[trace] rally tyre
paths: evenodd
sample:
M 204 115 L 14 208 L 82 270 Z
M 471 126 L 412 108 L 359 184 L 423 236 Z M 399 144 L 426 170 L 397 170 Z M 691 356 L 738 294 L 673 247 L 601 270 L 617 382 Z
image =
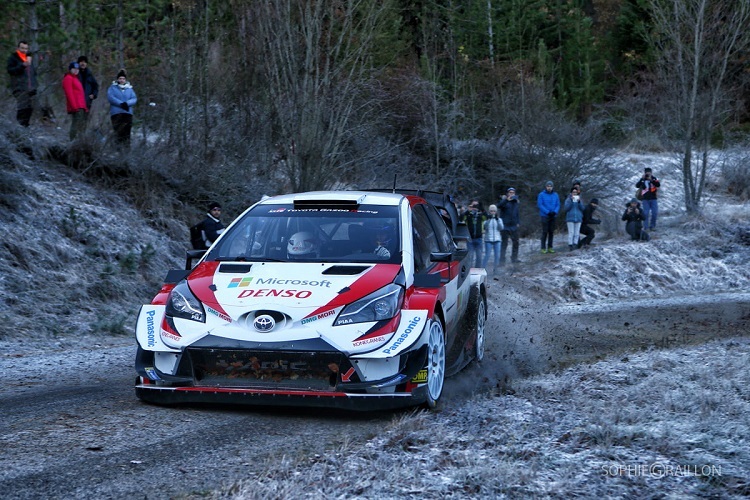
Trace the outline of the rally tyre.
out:
M 485 331 L 487 314 L 486 297 L 477 290 L 472 293 L 470 300 L 470 317 L 473 324 L 473 330 L 472 335 L 476 338 L 475 347 L 475 361 L 480 362 L 483 360 L 485 351 Z
M 426 406 L 431 409 L 436 408 L 444 387 L 446 359 L 446 351 L 444 330 L 442 324 L 439 319 L 433 317 L 428 324 L 428 340 L 427 393 L 427 397 Z

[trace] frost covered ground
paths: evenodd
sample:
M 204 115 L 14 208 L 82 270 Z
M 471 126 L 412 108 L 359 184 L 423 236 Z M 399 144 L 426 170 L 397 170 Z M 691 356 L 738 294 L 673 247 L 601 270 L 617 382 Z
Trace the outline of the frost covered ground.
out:
M 289 456 L 269 464 L 264 472 L 249 478 L 220 496 L 247 498 L 518 498 L 571 497 L 630 498 L 741 497 L 750 494 L 750 426 L 747 416 L 750 409 L 750 342 L 745 338 L 684 349 L 648 352 L 571 368 L 565 371 L 514 381 L 512 390 L 504 394 L 485 394 L 439 413 L 419 412 L 402 416 L 366 443 L 351 443 L 324 456 Z

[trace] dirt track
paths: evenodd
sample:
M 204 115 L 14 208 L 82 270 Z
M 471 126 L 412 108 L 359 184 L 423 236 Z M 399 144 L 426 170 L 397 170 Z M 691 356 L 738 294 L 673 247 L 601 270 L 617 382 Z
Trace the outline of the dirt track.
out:
M 120 338 L 117 346 L 106 348 L 78 342 L 77 347 L 42 354 L 26 344 L 5 344 L 0 362 L 1 451 L 0 488 L 5 498 L 173 498 L 220 488 L 285 456 L 313 456 L 340 447 L 342 443 L 361 443 L 376 434 L 393 419 L 394 413 L 358 415 L 313 411 L 280 411 L 195 407 L 172 409 L 144 405 L 134 397 L 132 362 L 135 350 L 131 340 Z M 514 378 L 556 369 L 570 364 L 645 349 L 700 342 L 712 338 L 747 334 L 750 324 L 750 295 L 717 296 L 583 306 L 546 304 L 515 289 L 519 281 L 492 281 L 489 289 L 488 353 L 482 366 L 473 365 L 447 383 L 444 406 L 478 391 L 505 389 Z

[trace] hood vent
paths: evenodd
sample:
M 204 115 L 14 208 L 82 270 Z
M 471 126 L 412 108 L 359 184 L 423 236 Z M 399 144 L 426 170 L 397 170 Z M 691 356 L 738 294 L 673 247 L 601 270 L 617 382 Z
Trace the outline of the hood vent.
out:
M 322 272 L 323 275 L 332 275 L 351 276 L 360 274 L 368 269 L 372 266 L 364 266 L 342 265 L 334 265 Z
M 219 268 L 218 272 L 222 273 L 241 274 L 245 274 L 250 272 L 253 264 L 222 264 Z

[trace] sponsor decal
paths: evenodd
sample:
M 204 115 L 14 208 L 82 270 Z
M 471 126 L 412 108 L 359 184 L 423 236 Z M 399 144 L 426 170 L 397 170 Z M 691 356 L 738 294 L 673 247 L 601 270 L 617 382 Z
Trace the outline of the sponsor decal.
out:
M 156 371 L 154 367 L 147 367 L 146 366 L 145 371 L 149 379 L 154 381 L 161 380 Z
M 147 333 L 147 337 L 148 347 L 154 347 L 156 343 L 155 338 L 155 321 L 154 316 L 155 318 L 156 311 L 152 310 L 146 313 L 147 316 L 146 321 Z
M 337 322 L 336 320 L 335 326 L 338 326 L 353 323 L 353 319 L 349 318 L 350 319 L 339 319 Z
M 174 335 L 170 333 L 163 330 L 161 332 L 161 336 L 168 339 L 173 341 L 174 342 L 179 342 L 181 339 L 181 337 L 177 335 Z
M 356 341 L 352 343 L 353 347 L 357 347 L 373 343 L 377 343 L 382 342 L 385 338 L 385 336 L 378 336 L 380 337 L 369 338 L 358 341 Z
M 316 321 L 332 315 L 335 314 L 335 310 L 331 310 L 324 312 L 317 315 L 302 319 L 300 324 L 305 324 Z
M 228 316 L 215 310 L 212 308 L 204 304 L 204 306 L 208 312 L 214 315 L 227 322 L 231 323 L 232 319 Z
M 388 347 L 381 352 L 388 354 L 397 349 L 410 335 L 421 320 L 422 318 L 417 316 L 410 321 L 407 327 L 401 335 Z
M 301 286 L 324 287 L 328 288 L 331 286 L 331 282 L 327 280 L 307 280 L 293 279 L 265 278 L 243 277 L 245 278 L 233 278 L 228 285 L 227 288 L 245 288 L 250 286 L 254 280 L 257 285 L 288 285 Z
M 428 373 L 426 369 L 423 369 L 418 372 L 417 373 L 411 380 L 412 383 L 426 383 L 427 381 L 427 375 Z
M 247 277 L 243 278 L 233 278 L 230 282 L 227 288 L 248 287 L 252 282 L 253 278 L 251 277 Z
M 288 298 L 292 297 L 300 299 L 304 299 L 309 298 L 312 294 L 312 292 L 308 290 L 280 289 L 256 289 L 252 290 L 245 290 L 240 293 L 237 298 L 241 299 L 251 297 L 275 297 Z
M 324 287 L 328 288 L 331 286 L 331 282 L 327 280 L 310 280 L 288 279 L 268 278 L 264 279 L 259 277 L 256 281 L 258 285 L 296 285 L 303 286 Z

